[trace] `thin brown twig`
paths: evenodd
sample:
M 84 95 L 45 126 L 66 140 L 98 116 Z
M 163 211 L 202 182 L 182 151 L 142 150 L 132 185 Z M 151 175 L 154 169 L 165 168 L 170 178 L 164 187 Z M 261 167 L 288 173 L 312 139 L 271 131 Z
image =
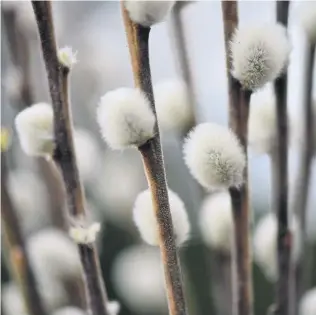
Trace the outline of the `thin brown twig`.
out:
M 186 305 L 182 285 L 180 266 L 176 248 L 170 211 L 166 178 L 160 139 L 158 123 L 155 123 L 155 137 L 143 145 L 138 148 L 142 156 L 144 167 L 148 182 L 152 195 L 152 200 L 157 220 L 158 225 L 160 249 L 164 268 L 169 309 L 171 315 L 186 315 Z M 124 22 L 131 58 L 135 84 L 139 88 L 145 93 L 151 104 L 152 110 L 156 114 L 151 78 L 151 74 L 149 60 L 149 49 L 148 44 L 150 28 L 146 28 L 132 22 L 130 19 L 122 1 L 121 3 Z
M 290 279 L 290 263 L 291 245 L 292 241 L 288 221 L 288 152 L 288 137 L 287 114 L 287 71 L 275 80 L 274 86 L 276 98 L 277 118 L 277 128 L 278 134 L 277 138 L 276 159 L 276 168 L 277 172 L 276 177 L 276 184 L 275 201 L 278 225 L 277 240 L 278 266 L 278 272 L 279 276 L 276 285 L 276 303 L 274 309 L 275 314 L 285 315 L 289 315 L 289 295 L 291 282 Z M 277 1 L 276 5 L 277 15 L 277 21 L 281 23 L 286 27 L 288 22 L 289 1 Z
M 304 85 L 304 103 L 303 130 L 302 149 L 299 168 L 297 178 L 295 182 L 297 186 L 294 192 L 295 196 L 294 199 L 292 213 L 296 214 L 299 220 L 300 228 L 302 235 L 301 252 L 305 254 L 306 232 L 306 221 L 307 201 L 309 193 L 311 169 L 315 139 L 313 139 L 313 134 L 314 126 L 312 102 L 313 72 L 315 60 L 314 56 L 316 48 L 315 44 L 308 43 L 307 52 L 305 58 L 305 67 L 306 81 Z M 294 303 L 291 307 L 295 315 L 298 311 L 298 302 L 302 296 L 307 286 L 308 281 L 307 279 L 309 270 L 311 269 L 307 268 L 307 259 L 302 255 L 299 261 L 294 268 L 294 279 L 295 283 L 293 287 L 294 294 L 290 300 Z
M 63 66 L 58 60 L 56 43 L 52 15 L 51 1 L 32 1 L 33 8 L 37 22 L 43 55 L 47 73 L 49 86 L 53 106 L 54 118 L 55 150 L 53 156 L 54 161 L 61 171 L 66 190 L 68 208 L 71 219 L 75 221 L 79 219 L 85 218 L 85 199 L 81 184 L 77 167 L 72 134 L 72 130 L 71 111 L 69 103 L 68 86 L 68 79 L 69 69 Z M 108 315 L 107 305 L 108 301 L 102 276 L 96 248 L 94 244 L 78 244 L 78 247 L 84 276 L 88 307 L 92 315 Z
M 4 232 L 5 244 L 7 248 L 11 265 L 9 266 L 13 273 L 13 276 L 19 286 L 27 311 L 29 315 L 48 315 L 38 289 L 35 276 L 32 269 L 27 252 L 23 234 L 17 214 L 7 189 L 7 174 L 5 153 L 1 153 L 1 219 Z
M 233 263 L 233 313 L 240 315 L 250 315 L 253 313 L 252 288 L 252 273 L 250 253 L 250 226 L 250 215 L 248 189 L 248 170 L 246 166 L 244 173 L 244 184 L 239 189 L 235 188 L 229 188 L 232 204 L 235 234 L 234 238 L 235 242 L 232 253 Z M 248 129 L 249 105 L 251 92 L 243 89 L 238 81 L 231 76 L 232 63 L 230 51 L 230 42 L 233 34 L 238 25 L 238 10 L 236 1 L 222 1 L 222 10 L 224 26 L 224 34 L 226 54 L 226 62 L 228 82 L 229 100 L 229 125 L 239 139 L 244 151 L 247 161 Z

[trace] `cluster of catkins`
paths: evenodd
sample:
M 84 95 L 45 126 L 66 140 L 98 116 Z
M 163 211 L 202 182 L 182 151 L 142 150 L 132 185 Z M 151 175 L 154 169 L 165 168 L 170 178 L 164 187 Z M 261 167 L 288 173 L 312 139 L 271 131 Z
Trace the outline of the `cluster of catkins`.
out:
M 213 193 L 205 199 L 200 212 L 200 226 L 205 242 L 215 249 L 229 254 L 231 250 L 231 243 L 233 236 L 233 222 L 231 202 L 228 189 L 234 187 L 239 188 L 244 183 L 244 171 L 247 166 L 246 155 L 236 135 L 229 128 L 208 122 L 195 126 L 189 133 L 184 143 L 183 152 L 185 162 L 191 173 L 198 183 Z M 148 99 L 139 88 L 121 88 L 108 92 L 101 98 L 97 110 L 97 120 L 103 138 L 110 148 L 117 150 L 140 147 L 155 136 L 157 120 L 163 129 L 184 130 L 192 120 L 193 112 L 185 84 L 179 80 L 160 83 L 154 87 L 154 93 L 157 116 L 155 114 Z M 284 26 L 272 23 L 268 25 L 243 26 L 236 30 L 231 42 L 232 74 L 240 83 L 244 89 L 255 92 L 279 77 L 288 66 L 290 50 L 290 46 Z M 28 155 L 50 157 L 54 151 L 53 110 L 49 104 L 38 103 L 20 112 L 15 119 L 16 127 L 22 148 Z M 251 104 L 249 124 L 249 145 L 259 153 L 273 154 L 277 137 L 275 101 L 273 95 L 268 103 L 260 104 Z M 255 259 L 262 268 L 269 279 L 275 280 L 277 276 L 276 242 L 277 228 L 276 216 L 272 211 L 260 221 L 254 236 Z M 159 245 L 158 229 L 150 192 L 146 190 L 139 194 L 134 204 L 133 215 L 134 221 L 144 241 L 151 245 Z M 153 1 L 144 2 L 134 1 L 126 1 L 125 6 L 133 21 L 147 27 L 163 20 L 175 2 Z M 189 239 L 190 226 L 184 203 L 176 193 L 169 189 L 168 194 L 176 244 L 179 246 Z M 73 228 L 69 233 L 75 241 L 80 243 L 93 242 L 100 227 L 97 223 L 89 227 Z M 299 235 L 297 223 L 293 216 L 290 224 L 294 237 L 292 257 L 295 261 L 299 258 Z M 71 68 L 76 61 L 76 56 L 70 48 L 60 50 L 59 56 L 60 62 Z M 315 40 L 316 20 L 309 18 L 304 25 L 311 37 Z M 316 108 L 314 114 L 316 118 Z

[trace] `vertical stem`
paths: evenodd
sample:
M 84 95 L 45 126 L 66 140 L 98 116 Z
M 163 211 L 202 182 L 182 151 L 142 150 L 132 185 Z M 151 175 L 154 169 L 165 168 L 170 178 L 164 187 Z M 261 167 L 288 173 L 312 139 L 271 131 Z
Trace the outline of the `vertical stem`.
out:
M 288 227 L 288 175 L 287 171 L 288 165 L 288 156 L 287 152 L 288 142 L 287 113 L 287 71 L 275 80 L 274 86 L 276 98 L 277 118 L 277 130 L 278 132 L 276 154 L 276 166 L 277 170 L 276 179 L 276 188 L 275 201 L 278 224 L 277 241 L 278 263 L 278 271 L 279 277 L 276 286 L 276 297 L 275 314 L 285 315 L 289 315 L 289 296 L 290 276 L 290 261 L 291 239 L 291 234 Z M 277 21 L 287 27 L 289 6 L 289 1 L 277 1 Z
M 235 236 L 235 246 L 233 246 L 233 286 L 233 313 L 240 315 L 251 315 L 253 312 L 252 289 L 252 273 L 250 253 L 250 234 L 249 230 L 250 218 L 248 189 L 248 170 L 246 166 L 244 173 L 245 182 L 239 189 L 233 188 L 229 190 L 232 202 Z M 247 148 L 248 142 L 247 138 L 248 130 L 249 105 L 251 92 L 243 90 L 239 82 L 238 82 L 231 76 L 232 62 L 230 55 L 230 41 L 234 32 L 238 25 L 237 1 L 222 1 L 222 10 L 224 26 L 224 34 L 226 54 L 226 62 L 228 82 L 229 100 L 229 123 L 230 127 L 238 137 L 242 146 L 247 160 Z
M 5 164 L 5 154 L 1 152 L 1 219 L 4 232 L 4 235 L 9 254 L 11 265 L 14 277 L 21 290 L 21 294 L 23 298 L 28 314 L 33 315 L 46 315 L 47 313 L 40 295 L 36 281 L 29 259 L 26 249 L 24 238 L 16 211 L 13 205 L 7 190 L 6 181 L 7 170 Z
M 270 186 L 271 184 L 270 195 L 270 206 L 271 212 L 276 213 L 277 209 L 276 199 L 275 196 L 277 189 L 277 182 L 278 166 L 278 162 L 275 150 L 277 149 L 275 148 L 273 148 L 273 152 L 270 153 L 270 161 L 271 177 Z
M 171 315 L 186 315 L 186 307 L 182 285 L 180 266 L 176 248 L 170 211 L 166 178 L 158 124 L 156 122 L 155 127 L 155 137 L 143 145 L 138 147 L 143 159 L 144 167 L 152 197 L 153 206 L 157 220 L 159 235 L 159 241 L 165 276 L 169 310 Z M 132 22 L 129 17 L 122 1 L 122 10 L 131 58 L 134 76 L 135 85 L 143 91 L 149 100 L 153 111 L 156 115 L 152 86 L 149 59 L 149 38 L 150 28 L 146 28 Z
M 66 190 L 68 208 L 70 217 L 74 220 L 85 218 L 85 199 L 79 177 L 74 150 L 71 115 L 68 92 L 68 78 L 69 70 L 59 63 L 58 58 L 52 16 L 51 1 L 32 1 L 33 8 L 37 22 L 40 36 L 42 50 L 47 73 L 54 114 L 55 150 L 53 156 L 55 162 L 61 171 Z M 97 252 L 94 244 L 78 244 L 79 253 L 83 269 L 88 306 L 92 315 L 108 315 L 108 311 L 106 306 L 108 302 L 99 264 Z
M 293 303 L 292 308 L 297 314 L 298 308 L 298 302 L 302 296 L 304 291 L 306 288 L 307 276 L 307 272 L 310 271 L 307 267 L 307 262 L 305 257 L 306 227 L 306 220 L 307 202 L 309 193 L 309 189 L 311 169 L 314 145 L 316 139 L 313 139 L 313 131 L 315 127 L 313 119 L 312 96 L 313 76 L 313 72 L 315 60 L 314 56 L 315 52 L 315 44 L 310 44 L 309 42 L 305 61 L 305 65 L 304 69 L 306 73 L 306 81 L 304 85 L 304 107 L 303 124 L 304 128 L 303 133 L 302 154 L 301 154 L 299 170 L 297 175 L 296 184 L 295 195 L 292 212 L 298 216 L 302 237 L 301 250 L 303 254 L 298 263 L 294 268 L 295 278 L 294 277 L 295 284 L 293 289 L 295 290 L 294 295 L 292 298 Z

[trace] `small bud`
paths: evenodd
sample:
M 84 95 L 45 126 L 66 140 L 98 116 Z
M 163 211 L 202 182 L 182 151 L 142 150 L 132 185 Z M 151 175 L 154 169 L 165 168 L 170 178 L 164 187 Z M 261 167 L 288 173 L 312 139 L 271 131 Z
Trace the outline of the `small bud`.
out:
M 154 92 L 156 109 L 159 122 L 164 129 L 168 130 L 172 130 L 182 132 L 186 130 L 191 127 L 194 119 L 194 115 L 187 87 L 184 81 L 178 80 L 168 80 L 157 84 L 154 88 Z
M 154 24 L 161 22 L 165 19 L 175 3 L 175 1 L 155 1 L 149 0 L 145 1 L 133 0 L 125 0 L 124 5 L 129 14 L 130 18 L 133 22 L 137 23 L 145 27 L 150 27 Z
M 307 1 L 309 2 L 304 2 L 304 4 L 302 4 L 301 15 L 301 22 L 304 29 L 309 40 L 310 40 L 311 44 L 315 45 L 316 43 L 316 3 L 313 1 Z
M 155 116 L 145 95 L 139 89 L 125 88 L 121 88 L 107 93 L 101 98 L 101 101 L 97 110 L 97 120 L 101 129 L 101 132 L 105 140 L 110 147 L 114 149 L 122 149 L 135 146 L 137 147 L 142 145 L 150 139 L 154 137 Z
M 91 244 L 95 242 L 97 233 L 101 230 L 101 226 L 100 223 L 94 223 L 89 226 L 85 226 L 82 224 L 77 223 L 79 224 L 70 228 L 69 233 L 70 237 L 77 243 L 80 244 Z
M 1 152 L 3 152 L 7 151 L 10 145 L 11 141 L 10 134 L 8 129 L 4 127 L 1 127 Z
M 227 189 L 230 187 L 238 187 L 244 182 L 243 173 L 246 163 L 245 155 L 237 137 L 231 130 L 219 125 L 211 123 L 203 123 L 194 128 L 189 134 L 185 142 L 183 150 L 184 154 L 184 159 L 193 177 L 204 187 L 210 189 Z
M 314 287 L 306 292 L 301 299 L 299 307 L 299 315 L 315 315 L 316 313 L 316 287 Z
M 257 263 L 262 269 L 266 277 L 271 281 L 275 281 L 278 277 L 277 256 L 277 221 L 276 217 L 274 213 L 269 213 L 260 220 L 255 230 L 254 237 L 254 258 Z M 300 256 L 301 252 L 300 241 L 301 243 L 301 234 L 299 228 L 298 222 L 294 216 L 292 216 L 289 221 L 290 225 L 289 226 L 292 234 L 292 238 L 291 259 L 293 263 L 297 262 Z
M 87 313 L 81 309 L 76 307 L 68 306 L 70 307 L 65 307 L 57 310 L 52 314 L 54 315 L 86 315 Z
M 133 215 L 134 221 L 144 241 L 151 245 L 159 246 L 159 240 L 158 225 L 155 214 L 150 190 L 146 190 L 139 194 L 135 202 L 133 211 Z M 169 189 L 168 191 L 170 208 L 176 244 L 179 246 L 185 242 L 188 238 L 190 229 L 190 225 L 188 219 L 187 213 L 183 202 L 178 195 Z
M 74 52 L 71 47 L 65 47 L 58 50 L 58 58 L 60 63 L 65 67 L 69 69 L 70 69 L 78 62 L 77 57 L 77 52 Z
M 225 192 L 220 192 L 210 196 L 205 199 L 202 206 L 199 219 L 199 223 L 202 235 L 202 237 L 206 244 L 215 249 L 230 254 L 231 250 L 231 244 L 233 237 L 233 229 L 234 231 L 233 220 L 231 202 L 230 196 L 228 192 L 224 191 Z
M 245 89 L 254 90 L 261 88 L 267 83 L 276 79 L 284 70 L 288 63 L 290 48 L 285 28 L 279 24 L 273 24 L 275 25 L 255 26 L 237 29 L 234 35 L 230 46 L 233 66 L 232 73 L 235 78 L 240 82 Z
M 52 108 L 49 104 L 43 103 L 38 103 L 19 112 L 15 119 L 15 123 L 21 146 L 25 153 L 31 156 L 48 156 L 52 155 L 55 146 L 54 142 L 53 125 L 53 112 Z
M 258 154 L 263 154 L 265 153 L 270 154 L 274 151 L 276 147 L 277 137 L 277 128 L 276 107 L 276 103 L 274 94 L 272 93 L 269 95 L 264 95 L 265 91 L 261 91 L 252 95 L 250 108 L 248 132 L 248 141 L 250 146 L 252 150 Z
M 107 303 L 107 310 L 109 314 L 110 315 L 118 315 L 120 311 L 120 309 L 121 307 L 119 302 L 117 301 L 111 301 Z

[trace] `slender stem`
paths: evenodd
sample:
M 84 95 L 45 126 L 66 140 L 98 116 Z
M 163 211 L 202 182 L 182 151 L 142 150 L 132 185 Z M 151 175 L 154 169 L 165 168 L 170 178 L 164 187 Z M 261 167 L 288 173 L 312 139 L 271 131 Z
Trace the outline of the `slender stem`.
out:
M 278 263 L 278 269 L 279 277 L 276 286 L 276 297 L 275 314 L 285 315 L 289 315 L 289 288 L 291 283 L 290 278 L 290 262 L 291 240 L 291 234 L 288 225 L 288 175 L 287 171 L 288 165 L 288 155 L 287 151 L 288 145 L 287 108 L 287 72 L 277 78 L 274 84 L 277 108 L 277 132 L 278 130 L 276 153 L 276 186 L 275 201 L 278 224 L 277 241 Z M 277 21 L 287 27 L 289 6 L 289 1 L 277 1 Z
M 270 195 L 270 208 L 273 213 L 276 213 L 277 210 L 276 199 L 275 195 L 277 191 L 277 186 L 278 162 L 275 150 L 277 149 L 275 148 L 273 148 L 273 150 L 270 154 L 270 161 L 271 177 L 270 186 L 271 184 Z
M 309 43 L 305 60 L 306 81 L 304 85 L 304 123 L 302 150 L 299 169 L 295 183 L 296 183 L 295 196 L 293 204 L 293 213 L 297 214 L 299 220 L 300 228 L 302 235 L 301 251 L 304 253 L 306 238 L 306 221 L 307 201 L 309 193 L 310 179 L 314 144 L 316 139 L 313 139 L 313 133 L 314 127 L 312 101 L 313 73 L 315 60 L 314 56 L 315 52 L 315 44 L 310 44 Z M 298 263 L 294 268 L 295 278 L 294 295 L 292 298 L 293 303 L 292 308 L 297 314 L 298 302 L 302 296 L 306 288 L 307 276 L 308 278 L 307 272 L 310 271 L 306 266 L 307 262 L 303 254 Z
M 158 124 L 156 122 L 155 129 L 155 137 L 139 148 L 143 161 L 144 167 L 148 182 L 152 195 L 152 199 L 158 225 L 160 249 L 164 268 L 169 309 L 170 315 L 182 315 L 186 314 L 186 307 L 182 285 L 180 266 L 175 243 L 172 221 L 168 197 L 168 192 L 159 132 Z M 149 59 L 149 49 L 148 44 L 150 28 L 146 28 L 136 24 L 131 21 L 125 8 L 123 2 L 121 2 L 124 21 L 131 57 L 135 84 L 138 88 L 142 89 L 150 101 L 153 111 L 156 116 L 152 86 Z
M 21 28 L 17 22 L 17 13 L 15 9 L 11 10 L 3 9 L 3 18 L 12 61 L 15 67 L 21 72 L 22 78 L 21 90 L 19 92 L 19 100 L 10 100 L 17 103 L 15 108 L 23 109 L 33 104 L 34 104 L 34 94 L 32 90 L 31 81 L 30 52 L 29 53 L 30 46 L 26 32 Z M 64 198 L 65 194 L 62 188 L 60 176 L 57 174 L 48 161 L 42 158 L 37 158 L 36 162 L 48 190 L 50 200 L 49 205 L 51 217 L 54 226 L 62 229 L 66 229 L 66 221 L 62 211 L 61 210 L 64 206 Z
M 12 269 L 14 277 L 21 290 L 21 292 L 28 314 L 33 315 L 46 315 L 47 313 L 40 295 L 36 281 L 29 259 L 26 249 L 24 238 L 17 214 L 8 192 L 6 183 L 7 173 L 5 159 L 5 154 L 1 152 L 1 218 L 5 239 L 9 254 Z
M 232 202 L 233 215 L 235 232 L 235 244 L 232 255 L 233 261 L 232 271 L 233 277 L 233 313 L 240 315 L 251 315 L 253 312 L 252 289 L 252 273 L 249 242 L 250 238 L 250 217 L 248 187 L 248 170 L 246 166 L 244 173 L 245 182 L 239 189 L 233 188 L 229 190 Z M 247 160 L 247 146 L 248 142 L 247 138 L 248 130 L 249 105 L 251 92 L 243 90 L 240 84 L 231 76 L 232 63 L 229 45 L 231 39 L 234 31 L 238 25 L 238 13 L 236 1 L 222 1 L 222 9 L 224 28 L 224 34 L 226 54 L 226 62 L 228 82 L 229 100 L 229 123 L 230 127 L 238 137 L 242 146 Z
M 74 220 L 84 218 L 85 216 L 85 201 L 77 167 L 72 134 L 72 126 L 68 92 L 68 76 L 69 70 L 61 65 L 58 60 L 57 53 L 50 1 L 32 1 L 33 8 L 37 22 L 39 31 L 42 50 L 47 73 L 54 114 L 55 143 L 56 147 L 53 156 L 54 161 L 61 171 L 66 190 L 69 214 Z M 108 315 L 106 304 L 108 302 L 99 264 L 97 252 L 94 244 L 79 244 L 78 247 L 83 270 L 88 306 L 92 315 Z

